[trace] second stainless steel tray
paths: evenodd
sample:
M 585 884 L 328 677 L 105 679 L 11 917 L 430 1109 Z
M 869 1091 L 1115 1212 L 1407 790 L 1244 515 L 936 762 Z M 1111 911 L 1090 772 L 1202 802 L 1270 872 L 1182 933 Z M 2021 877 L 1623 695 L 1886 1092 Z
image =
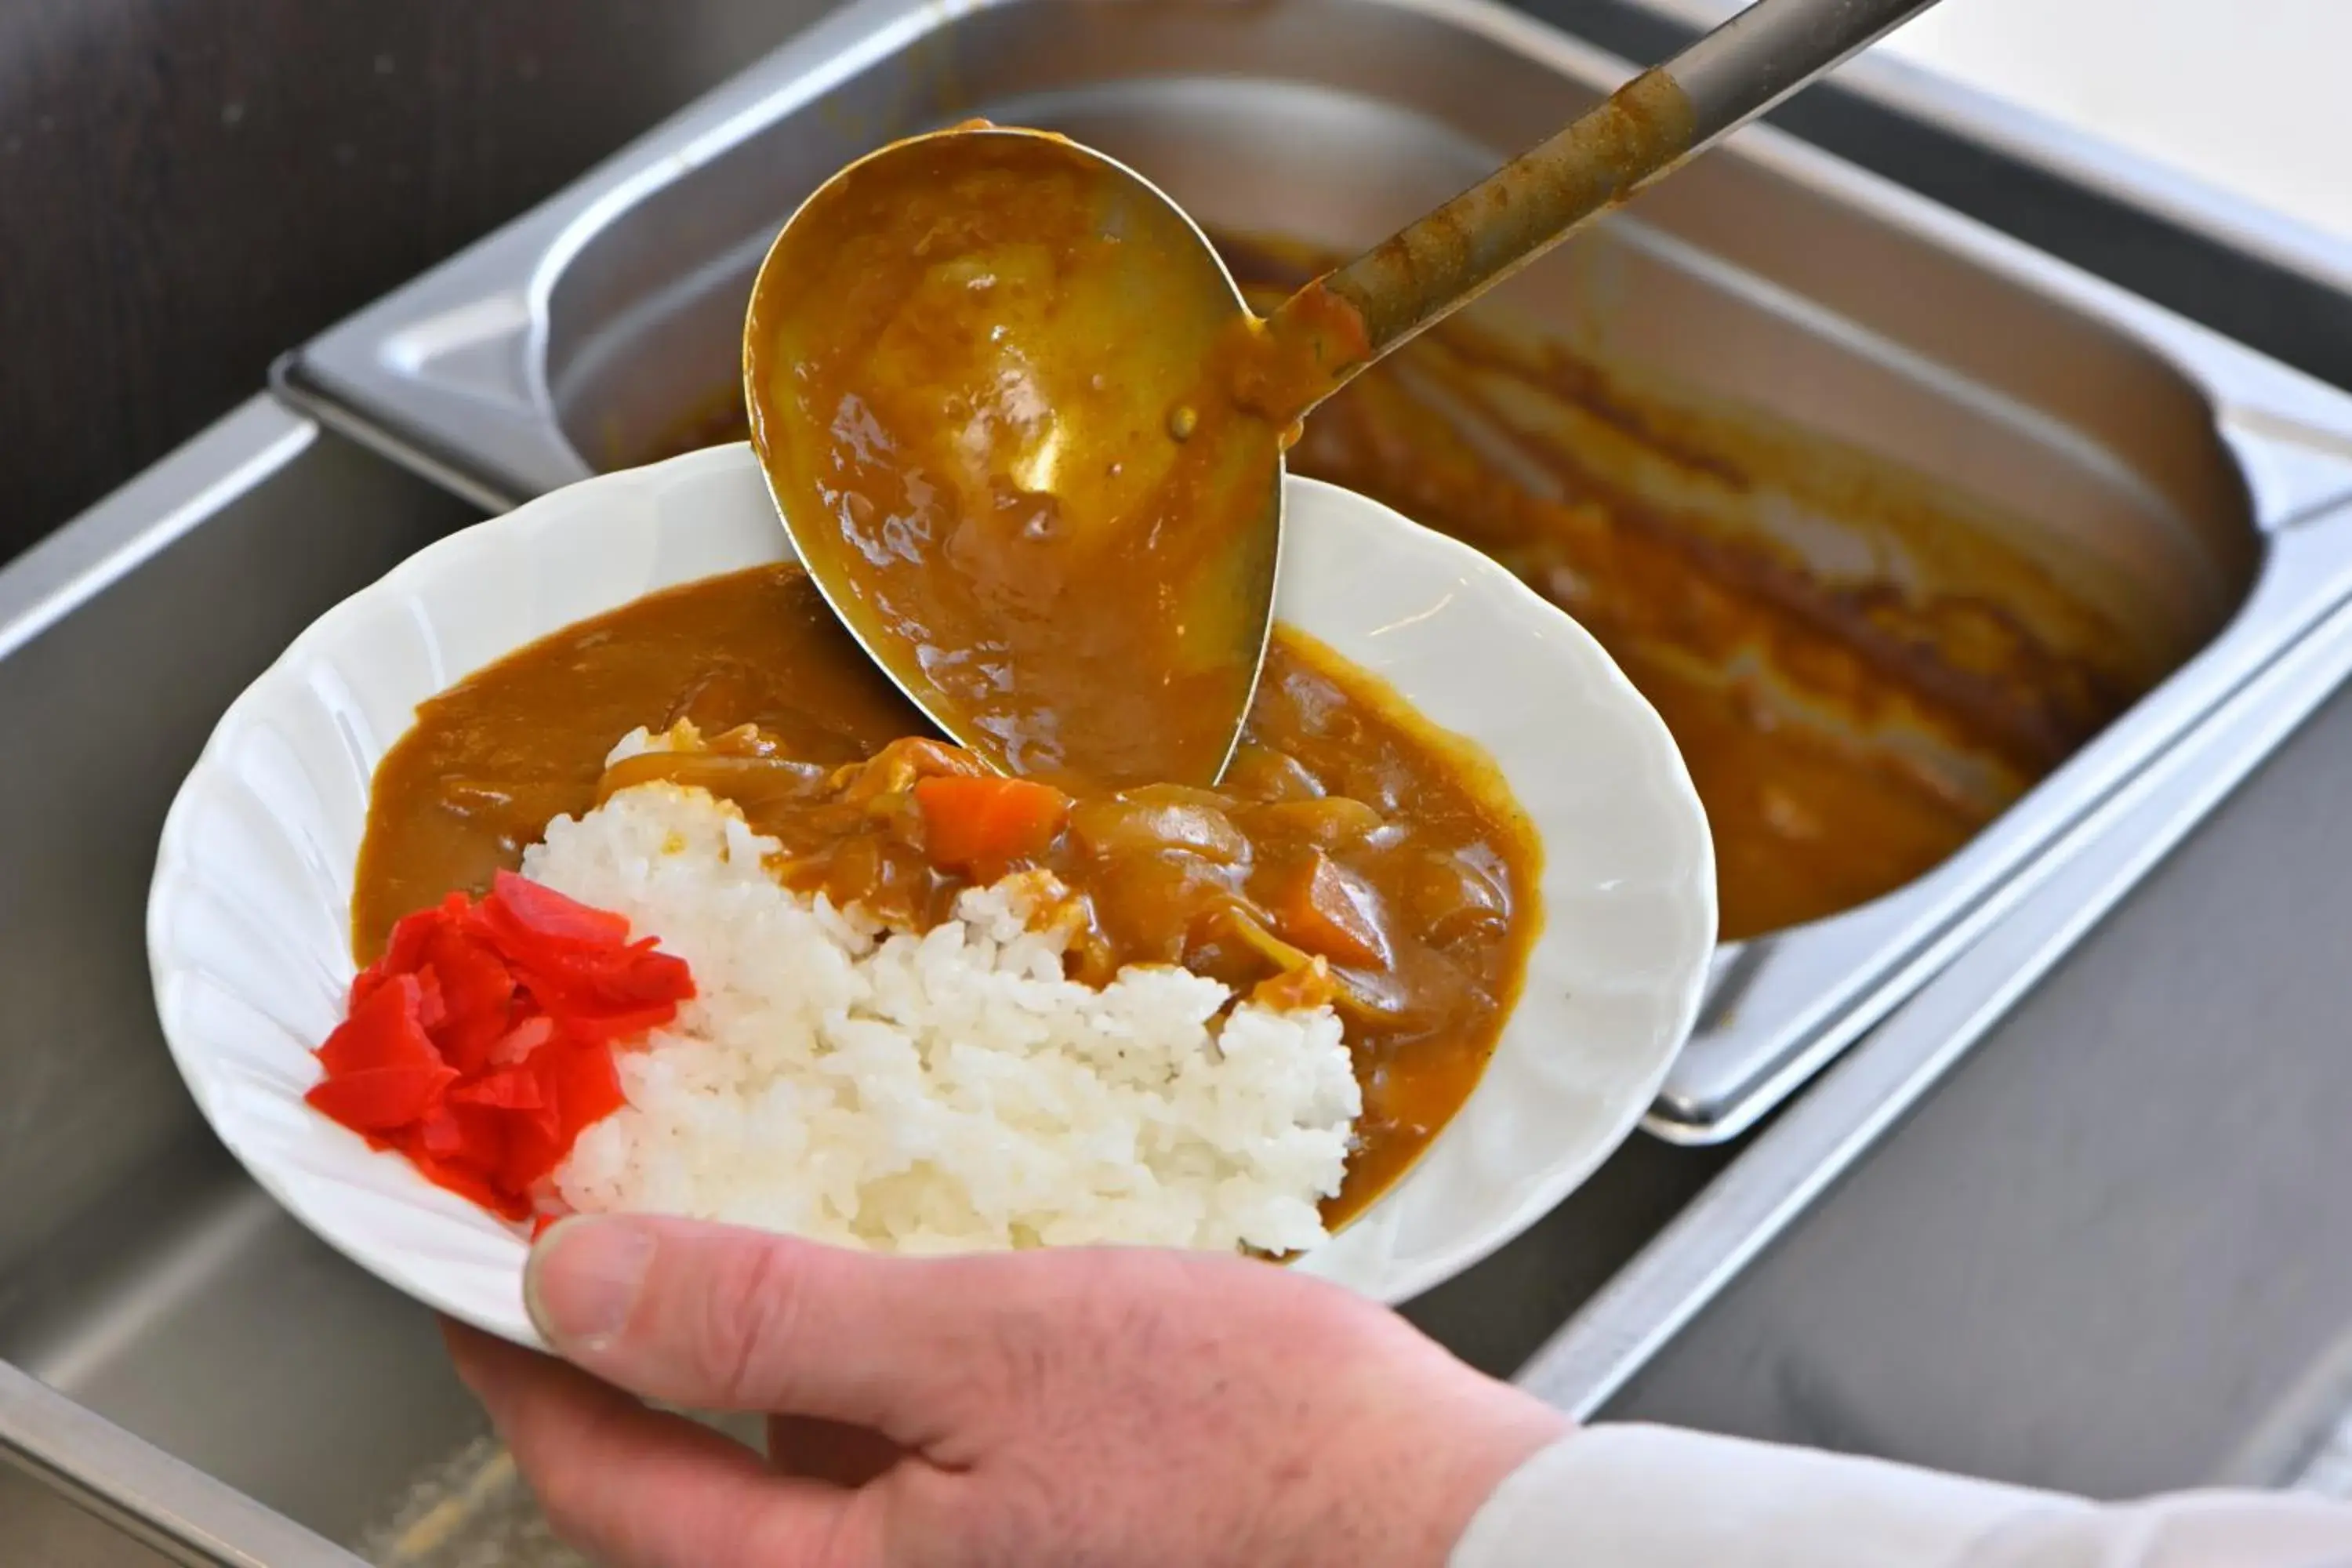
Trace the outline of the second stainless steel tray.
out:
M 2094 563 L 2113 612 L 2170 675 L 1957 855 L 1889 897 L 1723 954 L 1711 1008 L 1650 1120 L 1664 1137 L 1707 1142 L 1741 1131 L 1924 981 L 2000 911 L 2014 877 L 2352 588 L 2352 529 L 2298 522 L 2352 489 L 2352 399 L 1768 131 L 1753 130 L 1525 278 L 1512 300 L 1568 334 L 1726 402 L 1759 405 L 2032 521 L 2023 545 L 2054 563 Z M 1370 241 L 1544 133 L 1627 74 L 1621 63 L 1480 0 L 1256 0 L 1247 5 L 1013 0 L 968 6 L 867 0 L 833 17 L 536 211 L 326 335 L 279 366 L 279 389 L 339 426 L 493 506 L 642 457 L 644 438 L 730 384 L 740 306 L 751 269 L 782 216 L 838 164 L 886 138 L 972 113 L 1064 129 L 1134 163 L 1213 226 L 1343 247 Z

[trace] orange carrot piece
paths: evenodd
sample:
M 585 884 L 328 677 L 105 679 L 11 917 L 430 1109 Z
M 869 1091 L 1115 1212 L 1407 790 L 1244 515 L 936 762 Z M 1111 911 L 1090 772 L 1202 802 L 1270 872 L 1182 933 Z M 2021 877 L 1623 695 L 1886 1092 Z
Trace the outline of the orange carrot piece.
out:
M 948 869 L 968 871 L 980 867 L 999 868 L 1045 854 L 1063 829 L 1071 805 L 1069 797 L 1057 788 L 1033 781 L 994 776 L 977 777 L 943 775 L 922 778 L 912 788 L 924 822 L 926 853 L 934 864 Z
M 1344 967 L 1385 969 L 1390 963 L 1389 947 L 1370 905 L 1370 896 L 1324 853 L 1317 850 L 1301 873 L 1289 880 L 1273 913 L 1279 935 L 1291 943 Z

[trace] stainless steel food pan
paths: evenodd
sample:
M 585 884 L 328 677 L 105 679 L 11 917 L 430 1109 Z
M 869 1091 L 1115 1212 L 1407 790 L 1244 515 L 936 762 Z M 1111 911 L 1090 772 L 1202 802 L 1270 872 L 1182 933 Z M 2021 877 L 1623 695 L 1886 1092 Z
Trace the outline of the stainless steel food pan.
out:
M 2145 659 L 2150 690 L 1949 860 L 1888 897 L 1723 954 L 1711 1008 L 1650 1120 L 1664 1137 L 1707 1142 L 1739 1131 L 1920 984 L 2003 907 L 2020 870 L 2352 588 L 2352 537 L 2336 524 L 2296 525 L 2352 488 L 2352 400 L 1767 130 L 1753 130 L 1524 277 L 1507 305 L 1597 353 L 1727 405 L 1761 408 L 2019 519 L 2015 544 L 2100 600 Z M 1213 227 L 1344 247 L 1370 240 L 1557 125 L 1624 75 L 1626 67 L 1513 13 L 1473 0 L 1007 0 L 972 6 L 872 0 L 847 8 L 528 216 L 314 342 L 279 366 L 279 388 L 327 420 L 493 506 L 645 456 L 651 440 L 732 388 L 740 311 L 752 268 L 783 214 L 842 162 L 887 138 L 974 113 L 1065 130 L 1135 163 Z

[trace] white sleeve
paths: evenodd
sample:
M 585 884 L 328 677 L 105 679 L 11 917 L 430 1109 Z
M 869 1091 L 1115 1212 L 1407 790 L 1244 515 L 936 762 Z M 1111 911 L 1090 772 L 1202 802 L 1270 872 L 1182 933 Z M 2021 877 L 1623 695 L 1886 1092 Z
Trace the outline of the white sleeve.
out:
M 2352 1568 L 2352 1506 L 2262 1493 L 2196 1493 L 2113 1506 L 1881 1462 L 1654 1426 L 1600 1426 L 1584 1429 L 1536 1456 L 1504 1481 L 1474 1520 L 1449 1561 L 1449 1568 Z

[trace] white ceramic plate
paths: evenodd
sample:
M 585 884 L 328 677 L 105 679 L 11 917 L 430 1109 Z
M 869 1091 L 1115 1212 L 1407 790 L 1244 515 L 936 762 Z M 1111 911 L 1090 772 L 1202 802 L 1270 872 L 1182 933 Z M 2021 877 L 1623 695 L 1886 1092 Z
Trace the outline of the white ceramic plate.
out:
M 163 1028 L 179 1068 L 215 1131 L 271 1194 L 329 1243 L 415 1299 L 506 1338 L 535 1344 L 519 1293 L 526 1242 L 508 1226 L 311 1111 L 300 1098 L 318 1076 L 310 1051 L 337 1024 L 349 979 L 348 907 L 373 766 L 426 697 L 534 638 L 665 586 L 789 557 L 750 449 L 740 444 L 573 485 L 437 542 L 320 618 L 230 709 L 181 790 L 165 826 L 148 916 L 151 965 Z M 1574 623 L 1478 553 L 1348 492 L 1291 479 L 1278 614 L 1391 683 L 1436 722 L 1477 740 L 1498 761 L 1541 833 L 1543 928 L 1518 1005 L 1478 1089 L 1412 1173 L 1358 1221 L 1296 1266 L 1393 1303 L 1435 1285 L 1513 1237 L 1575 1188 L 1634 1127 L 1693 1023 L 1715 925 L 1713 853 L 1700 805 L 1667 730 L 1599 647 Z

